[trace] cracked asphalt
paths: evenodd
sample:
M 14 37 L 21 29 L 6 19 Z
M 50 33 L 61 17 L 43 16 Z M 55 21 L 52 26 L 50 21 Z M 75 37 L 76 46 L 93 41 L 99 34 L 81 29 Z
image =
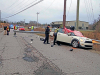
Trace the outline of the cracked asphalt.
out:
M 100 75 L 100 55 L 95 53 L 90 52 L 89 50 L 79 49 L 74 49 L 73 51 L 69 51 L 72 47 L 68 45 L 62 45 L 60 46 L 56 45 L 53 47 L 51 47 L 52 43 L 50 39 L 50 44 L 43 44 L 43 41 L 40 41 L 40 38 L 44 38 L 42 37 L 31 33 L 17 33 L 17 34 L 15 37 L 13 34 L 13 30 L 11 30 L 9 36 L 5 35 L 4 36 L 2 31 L 0 34 L 0 75 Z M 31 43 L 31 39 L 33 39 L 33 43 Z

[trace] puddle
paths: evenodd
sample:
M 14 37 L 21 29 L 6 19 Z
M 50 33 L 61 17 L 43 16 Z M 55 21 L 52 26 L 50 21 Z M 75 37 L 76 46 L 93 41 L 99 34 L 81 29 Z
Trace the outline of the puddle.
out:
M 31 56 L 27 56 L 27 54 L 25 54 L 25 57 L 23 57 L 24 60 L 30 62 L 38 62 L 39 61 L 38 57 L 33 56 L 35 55 Z
M 18 73 L 20 72 L 16 73 L 11 74 L 13 75 L 22 75 Z
M 24 49 L 26 53 L 27 52 L 30 52 L 34 49 L 30 48 L 28 48 L 28 47 Z
M 0 65 L 2 65 L 2 56 L 0 54 Z

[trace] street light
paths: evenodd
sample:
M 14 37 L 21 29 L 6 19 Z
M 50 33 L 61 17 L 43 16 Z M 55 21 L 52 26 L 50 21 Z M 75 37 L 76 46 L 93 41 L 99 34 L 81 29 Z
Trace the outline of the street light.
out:
M 39 13 L 37 11 L 37 28 L 38 26 L 38 15 Z

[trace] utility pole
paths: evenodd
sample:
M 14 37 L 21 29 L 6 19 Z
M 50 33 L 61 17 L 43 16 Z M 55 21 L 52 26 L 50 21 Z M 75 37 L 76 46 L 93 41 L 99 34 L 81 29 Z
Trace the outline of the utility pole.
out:
M 66 21 L 66 0 L 64 0 L 64 8 L 63 19 L 63 29 L 65 27 Z
M 1 25 L 1 9 L 0 11 L 0 27 Z
M 76 16 L 77 14 L 76 19 L 76 30 L 78 30 L 79 22 L 79 0 L 77 0 L 77 12 Z
M 39 13 L 37 11 L 37 28 L 38 26 L 38 15 Z
M 24 20 L 24 28 L 25 26 L 25 18 Z

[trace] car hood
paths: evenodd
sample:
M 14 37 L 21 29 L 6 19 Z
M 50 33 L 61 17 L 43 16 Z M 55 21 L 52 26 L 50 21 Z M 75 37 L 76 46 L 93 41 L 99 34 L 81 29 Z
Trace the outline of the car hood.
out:
M 85 37 L 77 36 L 79 39 L 83 39 L 87 41 L 92 41 L 92 39 Z

